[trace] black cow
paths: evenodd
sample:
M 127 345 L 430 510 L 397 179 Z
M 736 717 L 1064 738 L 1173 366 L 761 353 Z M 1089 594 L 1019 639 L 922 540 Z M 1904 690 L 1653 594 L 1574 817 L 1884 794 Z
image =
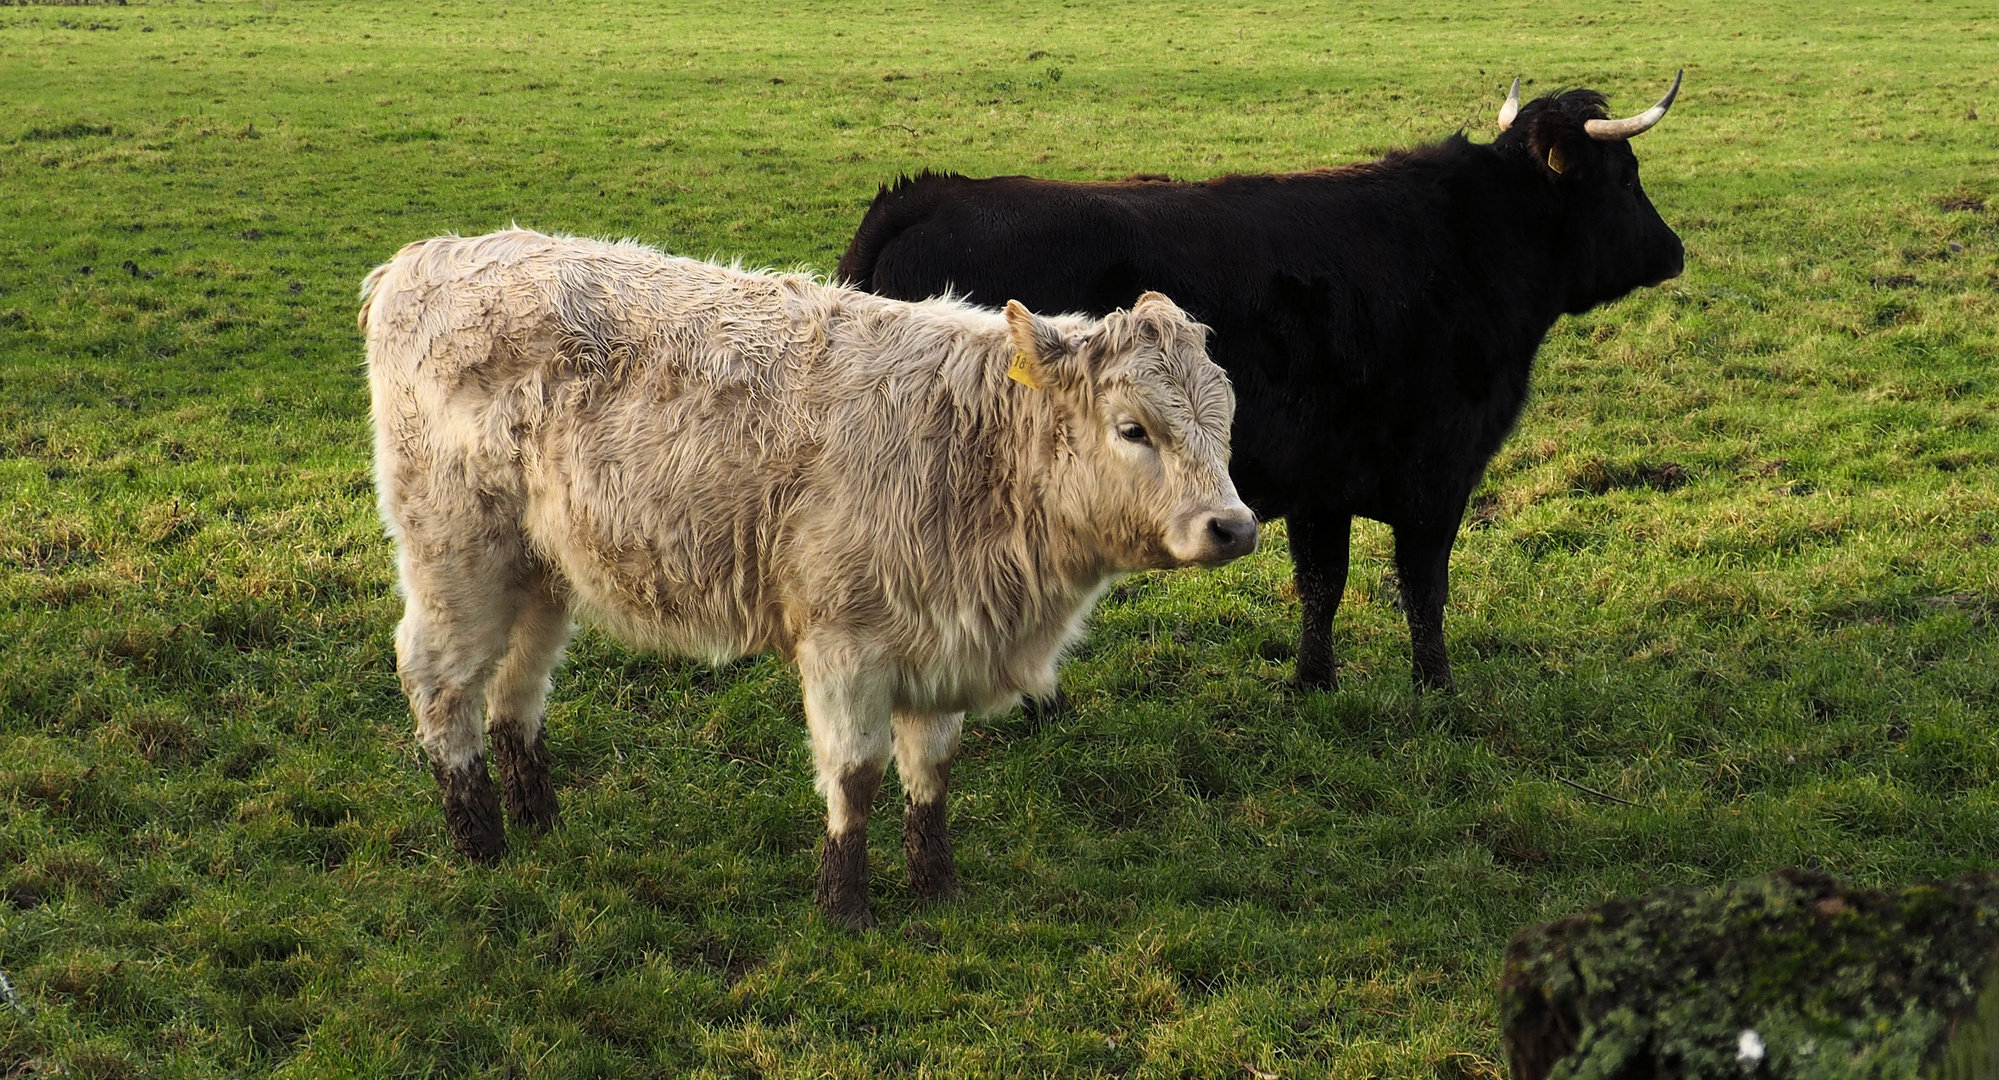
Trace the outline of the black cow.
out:
M 1351 518 L 1357 514 L 1390 524 L 1419 685 L 1453 686 L 1442 630 L 1450 551 L 1470 494 L 1523 408 L 1532 359 L 1552 322 L 1680 274 L 1684 249 L 1640 187 L 1637 160 L 1627 141 L 1662 118 L 1681 85 L 1677 79 L 1654 107 L 1627 120 L 1605 120 L 1604 96 L 1586 89 L 1557 92 L 1520 106 L 1517 79 L 1498 120 L 1503 133 L 1488 146 L 1458 136 L 1363 164 L 1282 175 L 1233 175 L 1202 182 L 1060 182 L 1013 176 L 978 179 L 926 172 L 882 188 L 839 265 L 839 276 L 860 288 L 910 300 L 952 290 L 984 305 L 1017 299 L 1036 311 L 1109 312 L 1148 290 L 1162 291 L 1212 328 L 1211 353 L 1229 372 L 1238 396 L 1232 469 L 1239 491 L 1262 517 L 1287 516 L 1304 622 L 1296 669 L 1300 685 L 1324 688 L 1335 680 L 1330 630 L 1347 578 Z

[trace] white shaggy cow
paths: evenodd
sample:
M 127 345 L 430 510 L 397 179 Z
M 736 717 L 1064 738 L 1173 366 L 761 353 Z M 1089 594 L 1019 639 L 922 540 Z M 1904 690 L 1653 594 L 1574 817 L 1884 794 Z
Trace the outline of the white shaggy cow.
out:
M 1054 687 L 1054 662 L 1108 582 L 1131 569 L 1218 564 L 1254 550 L 1257 526 L 1226 472 L 1233 397 L 1224 372 L 1206 358 L 1203 329 L 1158 293 L 1102 320 L 983 310 L 950 300 L 903 303 L 795 277 L 757 274 L 660 254 L 651 248 L 514 232 L 413 243 L 368 276 L 362 290 L 381 511 L 396 542 L 406 610 L 396 636 L 399 672 L 442 795 L 452 844 L 471 858 L 498 858 L 506 841 L 482 746 L 488 733 L 514 823 L 548 829 L 558 818 L 542 724 L 550 679 L 577 608 L 639 645 L 722 658 L 775 649 L 797 663 L 828 826 L 817 899 L 832 919 L 869 926 L 864 825 L 892 751 L 906 792 L 905 845 L 912 887 L 927 898 L 956 892 L 943 800 L 965 710 L 988 710 Z

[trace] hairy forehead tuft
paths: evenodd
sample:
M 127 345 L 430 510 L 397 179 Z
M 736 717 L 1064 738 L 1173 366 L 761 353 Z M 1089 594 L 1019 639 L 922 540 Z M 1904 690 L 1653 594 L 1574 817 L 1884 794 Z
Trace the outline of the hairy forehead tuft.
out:
M 1222 369 L 1210 361 L 1206 349 L 1207 328 L 1175 309 L 1171 311 L 1120 312 L 1106 320 L 1100 346 L 1106 354 L 1099 372 L 1106 387 L 1117 386 L 1146 400 L 1163 419 L 1174 424 L 1200 428 L 1226 439 L 1233 400 L 1232 390 Z

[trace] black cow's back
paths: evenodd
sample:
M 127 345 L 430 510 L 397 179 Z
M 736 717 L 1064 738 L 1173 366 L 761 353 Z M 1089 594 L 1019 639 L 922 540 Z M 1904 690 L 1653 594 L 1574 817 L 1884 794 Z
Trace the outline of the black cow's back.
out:
M 1284 515 L 1301 502 L 1332 502 L 1392 523 L 1454 513 L 1514 420 L 1526 392 L 1526 363 L 1542 331 L 1479 316 L 1484 305 L 1505 302 L 1503 284 L 1474 282 L 1454 266 L 1466 245 L 1449 235 L 1447 180 L 1370 174 L 1378 165 L 1315 173 L 1232 177 L 1201 183 L 1135 182 L 1072 184 L 1020 178 L 918 177 L 880 195 L 841 264 L 841 275 L 864 289 L 911 300 L 950 290 L 986 306 L 1017 300 L 1037 311 L 1103 314 L 1152 289 L 1165 293 L 1212 328 L 1211 353 L 1230 374 L 1240 397 L 1233 466 L 1239 488 L 1262 516 Z

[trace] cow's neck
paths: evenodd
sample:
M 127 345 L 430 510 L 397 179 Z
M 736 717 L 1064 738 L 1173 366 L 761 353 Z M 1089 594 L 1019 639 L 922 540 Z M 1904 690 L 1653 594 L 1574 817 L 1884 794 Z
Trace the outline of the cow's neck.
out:
M 1508 270 L 1505 282 L 1536 345 L 1562 314 L 1587 310 L 1606 299 L 1596 278 L 1602 274 L 1591 253 L 1570 233 L 1573 226 L 1561 196 L 1547 181 L 1537 161 L 1517 147 L 1484 147 L 1506 179 L 1491 186 L 1516 208 L 1507 231 L 1496 231 L 1489 237 L 1493 263 Z
M 1441 217 L 1482 221 L 1482 228 L 1461 231 L 1458 240 L 1468 247 L 1449 254 L 1480 272 L 1451 274 L 1459 286 L 1479 290 L 1489 310 L 1497 316 L 1489 324 L 1490 363 L 1523 377 L 1547 332 L 1571 305 L 1577 270 L 1569 253 L 1568 225 L 1560 198 L 1525 155 L 1455 140 L 1429 149 L 1430 156 L 1411 158 L 1409 167 L 1456 174 L 1453 182 L 1408 185 L 1416 190 L 1434 192 L 1438 203 L 1422 210 Z
M 1494 324 L 1509 339 L 1499 352 L 1527 364 L 1535 346 L 1568 306 L 1573 292 L 1573 268 L 1564 264 L 1564 216 L 1559 198 L 1523 151 L 1496 144 L 1482 145 L 1457 137 L 1432 145 L 1396 152 L 1374 162 L 1321 173 L 1327 211 L 1338 213 L 1337 231 L 1359 230 L 1378 259 L 1371 273 L 1406 290 L 1428 289 L 1444 274 L 1456 289 L 1475 288 L 1488 308 L 1507 315 Z M 1397 223 L 1410 220 L 1478 222 L 1479 228 L 1455 231 L 1452 242 L 1466 246 L 1444 249 L 1400 242 Z M 1359 206 L 1371 206 L 1377 212 L 1364 221 L 1348 217 Z M 1384 299 L 1405 295 L 1392 287 L 1374 293 Z M 1380 313 L 1391 324 L 1400 309 Z M 1480 272 L 1463 273 L 1466 263 Z
M 1036 596 L 1030 601 L 1047 619 L 1066 620 L 1075 606 L 1087 602 L 1120 572 L 1101 540 L 1102 523 L 1090 520 L 1090 464 L 1076 451 L 1074 426 L 1050 391 L 1031 389 L 1003 378 L 987 380 L 989 422 L 1006 435 L 1009 452 L 990 455 L 990 470 L 960 473 L 966 490 L 954 493 L 958 506 L 970 506 L 1004 491 L 1011 510 L 1009 560 Z M 1006 371 L 1012 346 L 1003 344 L 986 358 L 989 370 Z

